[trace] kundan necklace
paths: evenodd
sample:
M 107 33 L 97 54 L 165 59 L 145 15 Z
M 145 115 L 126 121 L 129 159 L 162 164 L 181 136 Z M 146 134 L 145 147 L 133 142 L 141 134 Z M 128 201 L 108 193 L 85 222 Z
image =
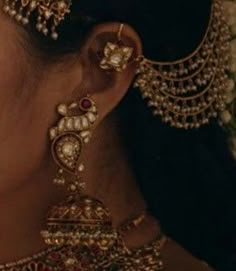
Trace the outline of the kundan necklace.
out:
M 46 250 L 31 256 L 12 263 L 0 265 L 0 271 L 81 271 L 89 271 L 93 270 L 100 271 L 116 271 L 120 270 L 125 271 L 154 271 L 163 270 L 164 265 L 162 260 L 160 251 L 166 243 L 168 239 L 163 235 L 161 234 L 155 241 L 150 244 L 138 249 L 129 250 L 125 245 L 121 238 L 118 243 L 107 251 L 102 251 L 97 247 L 95 245 L 90 247 L 72 246 L 52 247 Z M 121 235 L 130 230 L 139 226 L 145 220 L 146 215 L 142 214 L 141 216 L 122 225 L 118 230 Z

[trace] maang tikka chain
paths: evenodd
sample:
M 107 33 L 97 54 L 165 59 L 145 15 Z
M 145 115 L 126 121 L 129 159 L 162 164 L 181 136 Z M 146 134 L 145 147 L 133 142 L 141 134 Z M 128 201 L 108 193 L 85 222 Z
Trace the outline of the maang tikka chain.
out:
M 30 20 L 30 16 L 34 13 L 36 13 L 37 20 L 36 25 L 37 30 L 45 35 L 51 33 L 51 37 L 56 40 L 58 38 L 58 34 L 56 30 L 60 24 L 65 18 L 66 14 L 69 14 L 72 3 L 72 0 L 4 0 L 4 5 L 3 10 L 18 22 L 24 25 L 29 24 Z

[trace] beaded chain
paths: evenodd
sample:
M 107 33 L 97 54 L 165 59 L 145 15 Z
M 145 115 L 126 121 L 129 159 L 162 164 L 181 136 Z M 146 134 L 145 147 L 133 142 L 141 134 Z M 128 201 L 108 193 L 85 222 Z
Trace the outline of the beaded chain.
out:
M 202 41 L 195 51 L 185 58 L 171 62 L 159 62 L 150 60 L 143 57 L 139 58 L 140 65 L 137 78 L 135 82 L 135 87 L 139 87 L 144 98 L 149 100 L 148 105 L 154 109 L 154 115 L 161 116 L 164 122 L 169 124 L 174 127 L 187 129 L 192 128 L 198 128 L 202 125 L 207 124 L 212 117 L 217 117 L 219 111 L 225 110 L 225 91 L 227 80 L 226 71 L 228 67 L 229 55 L 229 37 L 230 39 L 229 29 L 225 19 L 221 0 L 214 0 L 212 6 L 211 14 L 209 24 L 206 32 Z

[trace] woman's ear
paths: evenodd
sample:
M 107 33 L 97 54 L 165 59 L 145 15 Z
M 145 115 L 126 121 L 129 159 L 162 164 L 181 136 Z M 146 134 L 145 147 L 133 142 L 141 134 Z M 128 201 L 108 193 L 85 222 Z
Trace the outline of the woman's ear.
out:
M 118 104 L 124 96 L 129 88 L 133 80 L 136 73 L 137 65 L 136 59 L 142 52 L 142 47 L 140 39 L 137 33 L 128 25 L 120 25 L 117 23 L 106 23 L 97 26 L 93 29 L 81 51 L 80 58 L 82 64 L 83 70 L 81 87 L 84 94 L 89 93 L 96 103 L 98 107 L 100 120 L 104 119 Z M 112 63 L 111 59 L 112 53 L 115 59 L 118 51 L 118 57 L 121 57 L 121 63 L 116 59 L 118 63 Z

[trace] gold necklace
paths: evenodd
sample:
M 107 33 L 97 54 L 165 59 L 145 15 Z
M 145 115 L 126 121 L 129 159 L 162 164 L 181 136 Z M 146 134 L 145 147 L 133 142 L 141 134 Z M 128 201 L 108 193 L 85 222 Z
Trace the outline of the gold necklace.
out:
M 125 245 L 121 238 L 119 239 L 119 243 L 108 251 L 101 251 L 95 246 L 90 248 L 86 247 L 67 246 L 57 247 L 53 247 L 29 257 L 27 257 L 18 261 L 6 264 L 0 266 L 0 271 L 63 271 L 67 270 L 72 271 L 88 271 L 92 270 L 105 271 L 117 271 L 121 268 L 125 271 L 154 271 L 163 270 L 164 265 L 161 256 L 161 250 L 168 240 L 164 235 L 161 234 L 155 241 L 150 244 L 138 249 L 129 250 Z M 143 223 L 146 217 L 145 212 L 138 217 L 125 223 L 119 227 L 118 231 L 123 233 L 129 231 L 134 228 L 136 228 Z
M 158 271 L 163 270 L 164 267 L 160 251 L 168 240 L 164 235 L 151 244 L 135 250 L 128 250 L 120 247 L 119 249 L 115 248 L 107 252 L 102 252 L 95 249 L 97 248 L 92 249 L 77 247 L 64 247 L 50 250 L 37 254 L 36 255 L 17 262 L 8 264 L 1 266 L 0 270 L 9 271 L 80 271 L 89 271 L 93 270 L 100 271 L 116 271 L 120 270 L 129 271 Z
M 45 257 L 51 253 L 52 253 L 57 250 L 55 249 L 57 248 L 48 248 L 47 250 L 39 252 L 40 253 L 35 254 L 32 256 L 26 257 L 17 261 L 13 262 L 12 262 L 5 264 L 0 265 L 0 270 L 12 270 L 10 271 L 21 270 L 18 268 L 22 266 L 26 266 L 31 262 L 36 261 L 40 259 Z
M 207 124 L 212 117 L 217 117 L 218 112 L 225 109 L 225 91 L 227 80 L 227 76 L 226 71 L 228 67 L 229 53 L 229 37 L 230 39 L 229 29 L 224 17 L 223 6 L 221 0 L 214 0 L 212 5 L 211 14 L 207 30 L 201 43 L 192 54 L 182 59 L 170 62 L 163 62 L 153 61 L 141 56 L 138 60 L 140 64 L 135 83 L 135 87 L 139 87 L 144 98 L 149 100 L 148 105 L 154 108 L 154 115 L 161 116 L 164 122 L 169 124 L 174 127 L 187 129 L 192 128 L 198 128 L 202 125 Z

